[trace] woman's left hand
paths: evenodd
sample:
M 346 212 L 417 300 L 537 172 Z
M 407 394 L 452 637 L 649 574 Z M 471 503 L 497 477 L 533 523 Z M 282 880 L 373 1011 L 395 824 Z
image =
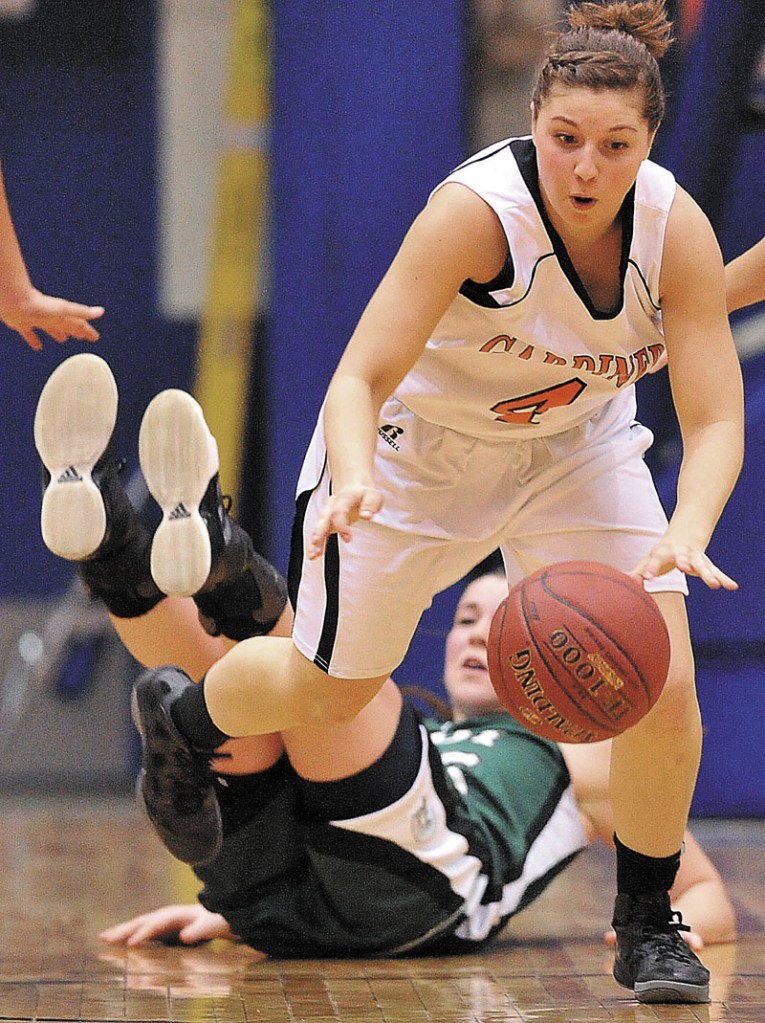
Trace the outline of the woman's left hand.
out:
M 36 331 L 44 332 L 61 344 L 72 338 L 93 342 L 98 341 L 99 333 L 90 321 L 99 319 L 105 313 L 102 306 L 89 306 L 45 294 L 33 288 L 21 301 L 9 302 L 0 301 L 0 317 L 6 325 L 21 335 L 28 346 L 36 351 L 42 350 L 43 344 Z
M 675 568 L 687 574 L 700 578 L 710 589 L 738 590 L 738 584 L 715 565 L 702 549 L 687 543 L 679 543 L 666 535 L 630 574 L 640 580 L 648 580 L 658 577 Z
M 235 939 L 226 920 L 219 914 L 212 913 L 198 904 L 164 906 L 104 930 L 98 937 L 107 944 L 135 947 L 156 939 L 164 940 L 173 939 L 185 944 L 194 944 L 220 938 Z

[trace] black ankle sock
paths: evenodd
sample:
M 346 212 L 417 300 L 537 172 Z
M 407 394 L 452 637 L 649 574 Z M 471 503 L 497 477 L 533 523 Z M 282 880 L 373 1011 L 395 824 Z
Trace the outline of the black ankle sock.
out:
M 672 887 L 679 867 L 681 851 L 666 857 L 655 858 L 638 853 L 627 847 L 614 835 L 617 858 L 617 892 L 633 895 L 650 892 L 667 891 Z
M 194 597 L 197 604 L 202 627 L 213 636 L 222 634 L 234 640 L 240 640 L 269 633 L 281 616 L 287 601 L 287 583 L 273 566 L 250 548 L 249 559 L 246 568 L 230 580 L 225 580 L 210 588 L 206 587 Z M 241 535 L 246 536 L 232 521 L 232 530 L 235 526 Z
M 208 712 L 204 696 L 204 678 L 199 684 L 191 686 L 184 690 L 173 704 L 170 711 L 173 722 L 184 737 L 191 745 L 201 750 L 215 750 L 230 737 L 216 726 Z

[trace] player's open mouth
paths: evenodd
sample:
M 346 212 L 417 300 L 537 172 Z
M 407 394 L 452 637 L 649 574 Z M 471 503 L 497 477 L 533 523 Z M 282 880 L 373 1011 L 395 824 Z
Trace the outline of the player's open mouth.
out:
M 463 664 L 463 668 L 470 670 L 486 671 L 487 667 L 485 663 L 473 658 L 468 658 Z
M 595 204 L 596 201 L 594 197 L 588 196 L 572 195 L 571 200 L 575 207 L 585 209 L 583 208 L 588 208 Z

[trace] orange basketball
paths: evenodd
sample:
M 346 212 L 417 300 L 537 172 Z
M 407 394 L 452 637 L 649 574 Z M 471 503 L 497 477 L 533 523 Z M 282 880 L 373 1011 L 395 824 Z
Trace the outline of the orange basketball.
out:
M 506 710 L 535 734 L 560 742 L 587 743 L 609 738 L 638 723 L 657 701 L 666 681 L 670 657 L 670 642 L 666 625 L 655 601 L 636 580 L 609 566 L 592 561 L 569 561 L 540 569 L 515 586 L 494 614 L 489 637 L 488 664 L 493 687 Z

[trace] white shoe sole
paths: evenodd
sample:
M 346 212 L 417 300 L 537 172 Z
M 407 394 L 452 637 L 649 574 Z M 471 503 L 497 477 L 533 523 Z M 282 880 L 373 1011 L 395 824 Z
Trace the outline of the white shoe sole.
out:
M 107 447 L 116 423 L 118 400 L 117 386 L 106 362 L 95 354 L 83 353 L 66 359 L 51 375 L 44 386 L 39 399 L 34 420 L 34 438 L 37 451 L 52 479 L 43 494 L 41 513 L 41 529 L 44 542 L 53 553 L 68 560 L 81 560 L 94 553 L 103 540 L 106 529 L 106 514 L 100 491 L 92 479 L 93 468 Z
M 198 592 L 205 583 L 211 569 L 211 549 L 208 531 L 198 509 L 211 479 L 219 468 L 217 445 L 205 421 L 202 409 L 192 396 L 184 391 L 172 389 L 159 393 L 148 406 L 141 425 L 139 437 L 139 455 L 141 467 L 148 489 L 162 510 L 162 520 L 154 535 L 151 553 L 151 573 L 158 588 L 167 595 L 190 596 Z
M 639 1002 L 647 1004 L 667 1003 L 688 1004 L 704 1004 L 710 1001 L 708 983 L 699 985 L 668 981 L 650 981 L 643 983 L 636 983 L 634 987 L 635 997 Z

